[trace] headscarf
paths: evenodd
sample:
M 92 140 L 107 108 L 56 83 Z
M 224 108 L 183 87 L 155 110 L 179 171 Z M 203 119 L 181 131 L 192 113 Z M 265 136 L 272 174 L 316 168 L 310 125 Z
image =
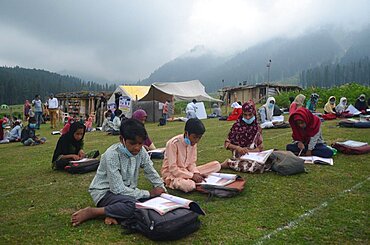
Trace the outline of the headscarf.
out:
M 355 103 L 355 108 L 359 110 L 360 111 L 365 111 L 368 107 L 366 100 L 366 98 L 365 94 L 361 94 L 357 99 Z M 364 98 L 364 101 L 361 101 L 360 98 Z
M 245 123 L 242 119 L 244 115 L 240 115 L 236 122 L 233 125 L 228 135 L 228 140 L 229 140 L 231 144 L 236 145 L 243 147 L 249 147 L 253 142 L 257 133 L 261 130 L 260 129 L 257 122 L 257 118 L 250 124 Z M 242 111 L 245 112 L 251 112 L 256 118 L 256 109 L 253 100 L 249 100 L 242 105 Z
M 295 98 L 293 102 L 295 102 L 297 106 L 303 106 L 305 98 L 306 98 L 305 95 L 301 94 L 298 94 Z
M 328 113 L 333 113 L 334 115 L 335 111 L 333 110 L 336 106 L 335 102 L 334 104 L 332 104 L 330 102 L 330 100 L 333 99 L 335 100 L 336 98 L 334 96 L 330 96 L 327 102 L 324 107 L 324 111 Z
M 71 124 L 68 132 L 60 137 L 57 144 L 56 148 L 54 152 L 52 162 L 56 161 L 60 155 L 78 154 L 78 153 L 83 147 L 84 143 L 83 139 L 86 131 L 86 127 L 82 124 L 79 122 L 73 122 L 75 123 Z M 79 128 L 83 128 L 84 134 L 83 132 L 83 137 L 78 141 L 74 138 L 74 134 Z
M 273 114 L 274 110 L 275 102 L 275 98 L 273 97 L 269 97 L 266 102 L 262 107 L 264 107 L 266 111 L 266 118 L 268 121 L 272 121 Z M 273 101 L 274 101 L 274 106 L 271 108 L 269 108 L 270 102 Z
M 140 122 L 144 121 L 144 118 L 147 117 L 147 113 L 142 109 L 139 109 L 137 110 L 133 113 L 132 118 L 140 121 Z
M 343 96 L 340 100 L 340 102 L 336 107 L 336 112 L 340 113 L 345 112 L 345 111 L 347 107 L 347 103 L 345 103 L 343 102 L 348 100 L 344 97 Z
M 61 131 L 61 135 L 63 135 L 67 134 L 70 129 L 70 127 L 73 123 L 70 122 L 75 119 L 72 117 L 68 117 L 68 121 L 67 122 Z
M 310 138 L 317 134 L 319 132 L 321 123 L 320 119 L 316 116 L 312 114 L 309 110 L 303 107 L 300 107 L 290 116 L 289 121 L 291 127 L 293 132 L 292 135 L 293 140 L 298 141 L 300 141 L 306 144 L 309 143 Z M 298 120 L 300 120 L 306 123 L 306 128 L 303 129 L 297 126 L 296 122 Z

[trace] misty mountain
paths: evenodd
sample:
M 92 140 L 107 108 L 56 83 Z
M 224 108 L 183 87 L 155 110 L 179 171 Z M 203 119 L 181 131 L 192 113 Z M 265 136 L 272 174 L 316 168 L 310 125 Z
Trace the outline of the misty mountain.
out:
M 300 84 L 299 75 L 301 71 L 327 64 L 342 62 L 356 61 L 365 56 L 370 56 L 370 51 L 369 43 L 370 29 L 368 28 L 356 34 L 323 30 L 312 32 L 292 39 L 276 38 L 253 46 L 227 59 L 223 57 L 218 57 L 209 52 L 205 52 L 203 46 L 201 50 L 198 46 L 187 54 L 185 54 L 165 64 L 157 69 L 146 79 L 140 82 L 143 84 L 151 84 L 152 82 L 179 81 L 198 79 L 206 86 L 207 91 L 214 91 L 222 86 L 222 80 L 225 80 L 224 86 L 232 86 L 236 85 L 240 82 L 245 81 L 249 84 L 259 83 L 268 81 L 268 70 L 266 66 L 269 59 L 272 60 L 270 68 L 270 82 L 278 82 L 282 83 L 286 82 Z

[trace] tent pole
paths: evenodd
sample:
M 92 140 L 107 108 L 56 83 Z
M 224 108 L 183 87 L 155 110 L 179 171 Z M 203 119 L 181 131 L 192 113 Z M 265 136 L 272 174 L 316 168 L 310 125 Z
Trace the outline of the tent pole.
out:
M 153 118 L 153 122 L 155 122 L 155 109 L 154 94 L 154 88 L 152 91 L 152 108 Z

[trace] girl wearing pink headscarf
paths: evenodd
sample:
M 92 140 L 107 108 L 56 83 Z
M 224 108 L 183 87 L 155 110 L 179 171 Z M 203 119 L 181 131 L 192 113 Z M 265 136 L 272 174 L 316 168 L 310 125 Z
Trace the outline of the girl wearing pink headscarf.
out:
M 85 122 L 86 132 L 91 132 L 92 130 L 92 128 L 93 120 L 91 116 L 87 118 L 89 119 Z
M 147 113 L 142 109 L 138 109 L 133 113 L 132 118 L 137 120 L 145 124 L 145 122 L 147 118 Z M 155 145 L 154 144 L 148 136 L 146 140 L 144 142 L 144 147 L 148 150 L 152 150 L 156 149 Z

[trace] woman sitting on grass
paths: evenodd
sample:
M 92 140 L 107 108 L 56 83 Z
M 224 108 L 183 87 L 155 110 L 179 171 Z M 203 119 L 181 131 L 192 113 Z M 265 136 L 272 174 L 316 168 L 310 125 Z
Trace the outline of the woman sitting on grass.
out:
M 337 105 L 335 109 L 338 116 L 343 117 L 350 116 L 352 116 L 347 114 L 349 114 L 347 110 L 347 99 L 344 97 L 343 96 L 340 100 L 339 104 Z
M 296 111 L 296 110 L 304 105 L 305 98 L 307 98 L 302 94 L 300 94 L 296 96 L 294 100 L 291 104 L 290 106 L 289 113 L 290 115 Z
M 327 114 L 331 114 L 336 115 L 336 110 L 335 112 L 336 103 L 335 105 L 336 99 L 334 96 L 330 96 L 327 103 L 325 104 L 324 109 L 324 113 Z
M 138 109 L 133 113 L 132 118 L 137 120 L 145 124 L 147 118 L 147 114 L 144 110 L 140 109 Z M 146 150 L 152 150 L 156 149 L 155 145 L 154 144 L 150 138 L 149 135 L 144 142 L 144 146 Z
M 19 142 L 21 139 L 21 133 L 22 129 L 20 125 L 20 122 L 18 121 L 16 121 L 12 124 L 14 125 L 11 131 L 10 130 L 8 137 L 7 135 L 7 139 L 10 141 L 8 142 Z
M 87 155 L 83 150 L 83 146 L 84 142 L 83 140 L 85 133 L 85 126 L 79 122 L 74 122 L 70 127 L 68 132 L 60 137 L 55 148 L 52 160 L 52 168 L 55 170 L 64 170 L 65 166 L 69 164 L 70 161 L 76 160 L 80 160 L 86 157 L 92 158 L 96 158 L 99 154 L 99 152 L 95 150 L 90 152 Z
M 271 168 L 271 166 L 267 164 L 261 165 L 257 163 L 244 160 L 241 160 L 240 157 L 250 152 L 258 152 L 263 150 L 263 141 L 261 131 L 256 119 L 256 111 L 254 102 L 250 100 L 242 105 L 242 115 L 238 119 L 233 125 L 224 144 L 225 148 L 233 152 L 233 156 L 231 159 L 227 159 L 223 164 L 222 162 L 222 168 L 230 168 L 236 171 L 254 173 L 259 172 L 261 173 Z
M 286 150 L 292 152 L 297 155 L 301 155 L 310 156 L 312 155 L 327 158 L 331 158 L 333 155 L 333 151 L 326 146 L 323 139 L 321 129 L 321 122 L 319 118 L 311 113 L 308 109 L 304 108 L 300 108 L 290 116 L 289 121 L 293 132 L 292 137 L 294 142 L 286 146 Z
M 24 128 L 23 129 L 21 133 L 21 142 L 22 142 L 24 146 L 32 146 L 41 144 L 45 143 L 46 139 L 45 137 L 39 138 L 35 135 L 36 124 L 37 126 L 35 117 L 30 117 L 28 121 L 28 125 Z
M 6 130 L 5 129 L 7 124 L 7 120 L 3 118 L 4 119 L 0 119 L 0 144 L 7 143 L 9 143 L 9 140 L 7 138 L 8 134 Z

